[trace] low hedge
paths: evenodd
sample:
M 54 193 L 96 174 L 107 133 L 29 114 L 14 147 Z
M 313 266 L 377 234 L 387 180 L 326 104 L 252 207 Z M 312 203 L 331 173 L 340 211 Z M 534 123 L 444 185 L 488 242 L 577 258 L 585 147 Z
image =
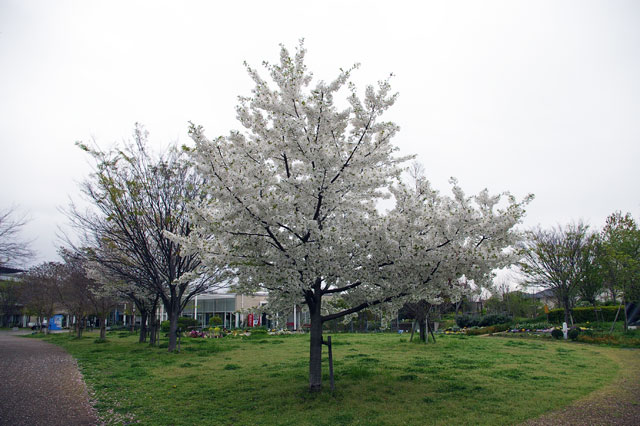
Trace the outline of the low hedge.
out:
M 490 314 L 483 316 L 476 316 L 464 315 L 456 317 L 456 322 L 458 326 L 462 328 L 467 327 L 486 327 L 498 324 L 510 323 L 513 319 L 509 315 L 501 314 Z
M 509 324 L 500 324 L 496 325 L 485 327 L 466 329 L 465 333 L 468 335 L 481 335 L 494 333 L 506 331 L 510 328 Z
M 577 341 L 585 343 L 616 346 L 640 348 L 640 338 L 637 338 L 624 336 L 601 334 L 594 335 L 583 332 L 578 335 Z
M 598 306 L 599 311 L 598 316 L 596 320 L 596 314 L 593 307 L 580 307 L 572 309 L 573 322 L 580 323 L 600 321 L 610 322 L 614 321 L 616 313 L 618 310 L 618 306 Z M 549 321 L 553 323 L 560 323 L 564 322 L 564 309 L 552 309 L 548 315 L 549 317 Z M 624 313 L 621 309 L 619 320 L 624 318 Z
M 198 326 L 198 323 L 196 319 L 187 317 L 178 317 L 178 327 L 183 331 L 187 331 L 189 328 Z M 168 332 L 170 327 L 170 321 L 166 320 L 161 322 L 161 330 L 164 332 Z

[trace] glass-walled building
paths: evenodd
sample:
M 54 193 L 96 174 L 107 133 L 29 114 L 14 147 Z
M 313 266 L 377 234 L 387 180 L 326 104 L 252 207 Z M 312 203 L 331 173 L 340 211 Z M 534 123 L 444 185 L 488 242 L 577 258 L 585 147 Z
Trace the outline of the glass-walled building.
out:
M 225 328 L 234 328 L 258 326 L 262 325 L 270 326 L 267 315 L 258 313 L 258 308 L 266 303 L 266 294 L 245 295 L 230 293 L 205 293 L 197 296 L 184 307 L 182 314 L 183 317 L 188 317 L 197 319 L 198 325 L 204 328 L 209 327 L 209 322 L 212 317 L 217 316 L 222 320 L 221 326 Z M 168 320 L 167 315 L 161 304 L 159 312 L 161 320 Z
M 273 313 L 269 314 L 260 308 L 267 304 L 267 293 L 259 293 L 252 295 L 247 295 L 231 293 L 205 293 L 199 295 L 189 302 L 183 310 L 181 316 L 197 319 L 199 327 L 208 328 L 212 317 L 217 316 L 222 320 L 220 326 L 227 329 L 263 326 L 270 328 L 297 330 L 304 330 L 309 328 L 310 318 L 308 310 L 303 306 L 292 306 L 291 311 L 283 313 Z M 167 314 L 161 304 L 159 310 L 159 317 L 161 321 L 168 320 Z
M 196 318 L 199 326 L 207 327 L 211 318 L 217 315 L 222 321 L 221 326 L 225 328 L 233 328 L 240 327 L 242 321 L 240 315 L 236 308 L 236 298 L 235 294 L 225 294 L 221 295 L 209 294 L 204 294 L 196 297 L 192 301 L 188 303 L 182 313 L 182 316 Z

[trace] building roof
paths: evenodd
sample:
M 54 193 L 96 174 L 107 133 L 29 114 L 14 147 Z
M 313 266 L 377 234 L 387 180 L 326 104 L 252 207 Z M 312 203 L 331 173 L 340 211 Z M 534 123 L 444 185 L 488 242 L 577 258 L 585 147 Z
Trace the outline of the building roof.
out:
M 24 272 L 24 270 L 13 268 L 8 267 L 0 266 L 0 275 L 4 275 L 17 274 L 23 272 Z

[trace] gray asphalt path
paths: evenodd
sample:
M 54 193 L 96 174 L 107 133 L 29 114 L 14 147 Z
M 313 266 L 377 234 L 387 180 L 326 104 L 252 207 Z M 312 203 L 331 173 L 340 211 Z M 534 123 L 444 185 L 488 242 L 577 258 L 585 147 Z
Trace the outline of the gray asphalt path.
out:
M 0 425 L 32 426 L 45 425 L 95 425 L 99 424 L 89 401 L 87 391 L 74 359 L 60 347 L 38 340 L 15 336 L 8 332 L 0 332 Z

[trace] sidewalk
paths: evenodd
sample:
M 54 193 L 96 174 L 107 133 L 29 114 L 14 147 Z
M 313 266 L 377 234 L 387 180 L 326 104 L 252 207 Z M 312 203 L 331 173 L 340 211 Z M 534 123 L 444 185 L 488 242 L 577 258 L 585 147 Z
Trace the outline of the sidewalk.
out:
M 60 347 L 39 340 L 16 336 L 25 332 L 3 331 L 0 334 L 0 406 L 0 425 L 97 425 L 98 421 L 89 402 L 87 392 L 81 375 L 73 358 Z

